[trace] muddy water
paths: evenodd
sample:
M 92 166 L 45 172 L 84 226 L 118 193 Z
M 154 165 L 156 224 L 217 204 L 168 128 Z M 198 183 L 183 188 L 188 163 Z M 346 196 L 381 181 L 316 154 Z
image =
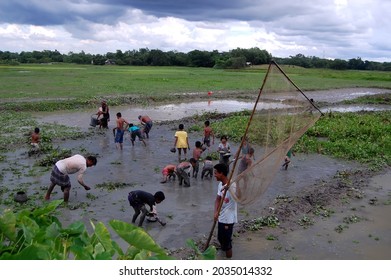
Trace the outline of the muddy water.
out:
M 121 112 L 123 116 L 130 122 L 138 123 L 137 115 L 148 114 L 154 121 L 166 121 L 175 120 L 194 115 L 199 115 L 208 112 L 230 113 L 245 110 L 252 110 L 255 102 L 242 101 L 226 99 L 222 100 L 218 100 L 205 98 L 205 101 L 189 102 L 181 102 L 156 106 L 144 107 L 130 106 L 132 105 L 110 107 L 112 123 L 114 124 L 115 116 L 116 112 Z M 313 91 L 304 93 L 309 97 L 313 99 L 317 102 L 322 102 L 335 103 L 340 101 L 353 99 L 362 96 L 383 93 L 391 93 L 390 90 L 367 88 L 359 88 L 357 89 L 343 89 L 323 91 Z M 35 116 L 44 122 L 56 123 L 84 128 L 90 121 L 91 117 L 97 111 L 81 112 L 60 111 L 53 113 L 40 113 Z M 343 112 L 370 111 L 387 110 L 391 110 L 391 106 L 367 105 L 363 106 L 357 105 L 327 106 L 320 109 L 324 112 L 330 111 Z M 284 105 L 279 102 L 258 105 L 259 109 L 281 108 Z
M 75 176 L 71 177 L 72 185 L 70 205 L 74 210 L 65 208 L 61 209 L 61 219 L 65 225 L 81 218 L 88 227 L 91 220 L 103 221 L 107 226 L 110 220 L 117 219 L 130 222 L 133 211 L 126 200 L 128 192 L 135 189 L 142 189 L 153 193 L 161 189 L 166 194 L 166 200 L 158 206 L 159 215 L 168 223 L 164 228 L 158 224 L 145 222 L 144 227 L 153 238 L 162 246 L 169 249 L 184 247 L 188 238 L 198 239 L 209 235 L 213 221 L 213 205 L 216 193 L 217 182 L 213 179 L 192 179 L 190 188 L 181 187 L 174 181 L 164 184 L 160 184 L 161 175 L 160 171 L 163 166 L 169 163 L 176 163 L 178 155 L 168 152 L 174 141 L 175 126 L 157 125 L 152 129 L 150 138 L 147 142 L 147 148 L 137 141 L 133 148 L 127 138 L 122 151 L 115 149 L 112 132 L 106 131 L 86 140 L 68 141 L 61 146 L 72 149 L 75 153 L 82 150 L 98 154 L 98 165 L 88 169 L 85 177 L 86 183 L 93 187 L 88 196 L 84 189 L 77 184 Z M 265 240 L 265 232 L 261 231 L 251 238 L 254 243 L 239 238 L 234 240 L 235 259 L 267 259 L 278 258 L 321 259 L 319 258 L 341 259 L 353 257 L 360 258 L 383 258 L 389 251 L 389 246 L 384 246 L 387 236 L 385 230 L 390 228 L 390 224 L 378 223 L 380 217 L 388 218 L 383 212 L 389 210 L 389 206 L 371 208 L 367 206 L 365 210 L 378 211 L 368 214 L 371 220 L 375 216 L 377 221 L 361 223 L 351 226 L 347 233 L 337 234 L 332 231 L 343 215 L 336 214 L 334 218 L 316 224 L 306 231 L 291 232 L 286 235 L 279 236 L 279 243 Z M 356 167 L 355 163 L 341 161 L 318 155 L 296 154 L 288 170 L 280 170 L 274 181 L 259 201 L 252 205 L 239 207 L 239 219 L 249 219 L 258 217 L 260 212 L 267 208 L 270 202 L 278 195 L 293 195 L 304 188 L 322 180 L 326 181 L 338 171 Z M 32 182 L 28 195 L 39 192 L 39 197 L 43 197 L 50 178 L 50 170 L 34 177 L 12 175 L 6 179 L 10 185 Z M 356 254 L 357 246 L 363 246 L 364 242 L 360 240 L 358 245 L 352 241 L 359 237 L 348 238 L 348 232 L 355 233 L 354 227 L 365 226 L 369 228 L 362 232 L 364 237 L 372 233 L 373 237 L 364 238 L 369 245 L 379 244 L 387 249 L 377 254 L 375 249 L 370 255 L 371 250 L 360 249 L 361 255 Z M 17 160 L 19 164 L 26 167 L 26 173 L 35 160 L 23 155 L 23 151 L 9 154 L 9 161 Z M 112 191 L 95 188 L 97 183 L 125 182 L 132 185 Z M 200 139 L 201 135 L 190 133 L 190 144 Z M 57 186 L 52 199 L 62 199 L 62 194 Z M 113 234 L 114 240 L 125 246 L 122 240 Z M 282 244 L 283 252 L 274 248 Z M 377 182 L 381 186 L 389 180 Z M 374 237 L 380 237 L 379 243 L 374 241 Z M 237 145 L 232 142 L 234 151 Z M 324 247 L 318 251 L 319 245 Z
M 57 112 L 39 116 L 39 121 L 59 123 L 96 131 L 96 135 L 83 140 L 71 140 L 58 144 L 62 147 L 72 149 L 73 153 L 94 153 L 98 155 L 98 165 L 88 169 L 84 181 L 93 188 L 87 193 L 76 181 L 75 175 L 71 177 L 72 187 L 70 199 L 70 205 L 73 210 L 66 208 L 61 209 L 61 218 L 65 225 L 81 218 L 88 226 L 90 220 L 102 221 L 107 225 L 110 220 L 117 219 L 130 222 L 133 211 L 127 201 L 128 191 L 142 189 L 153 193 L 161 189 L 166 195 L 166 200 L 158 206 L 159 215 L 168 223 L 164 228 L 158 224 L 145 222 L 144 227 L 151 236 L 162 246 L 169 249 L 183 248 L 188 237 L 195 239 L 209 235 L 213 221 L 213 209 L 217 182 L 213 179 L 192 179 L 190 188 L 181 187 L 175 181 L 160 185 L 161 169 L 167 164 L 177 162 L 177 155 L 169 152 L 174 143 L 174 135 L 178 124 L 166 125 L 155 124 L 145 147 L 139 141 L 132 147 L 127 134 L 123 151 L 116 149 L 111 131 L 102 131 L 88 126 L 92 112 L 73 113 L 65 112 Z M 352 225 L 342 235 L 332 231 L 346 213 L 337 212 L 332 218 L 318 223 L 306 230 L 290 232 L 285 235 L 280 235 L 278 242 L 266 241 L 265 232 L 261 231 L 250 238 L 245 240 L 238 238 L 234 240 L 234 259 L 275 259 L 289 258 L 312 259 L 391 258 L 389 235 L 387 231 L 391 226 L 384 212 L 389 213 L 389 205 L 371 207 L 365 204 L 354 206 L 369 220 Z M 322 180 L 326 181 L 338 171 L 358 167 L 355 163 L 337 160 L 319 155 L 296 154 L 288 171 L 279 171 L 273 182 L 261 199 L 252 205 L 239 207 L 239 219 L 248 219 L 257 217 L 277 195 L 292 195 L 304 188 Z M 143 108 L 135 108 L 125 107 L 111 108 L 111 112 L 121 111 L 128 120 L 136 122 L 138 114 L 147 113 L 156 120 L 175 120 L 196 112 L 201 113 L 209 108 L 221 112 L 229 112 L 252 108 L 251 103 L 235 101 L 207 102 L 208 101 Z M 15 162 L 15 167 L 4 174 L 4 180 L 10 188 L 23 184 L 29 184 L 28 194 L 43 197 L 50 179 L 50 169 L 32 176 L 26 175 L 35 162 L 35 158 L 28 158 L 23 150 L 8 154 L 7 164 Z M 385 179 L 375 177 L 369 196 L 375 195 L 377 191 L 389 196 L 389 191 L 386 187 L 389 177 Z M 128 183 L 129 186 L 110 191 L 96 188 L 96 184 L 113 182 Z M 202 134 L 190 133 L 189 138 L 192 146 L 196 140 L 201 140 Z M 56 187 L 52 199 L 62 199 L 62 192 Z M 113 234 L 113 238 L 122 245 L 122 241 Z M 234 152 L 238 145 L 231 142 Z M 353 235 L 362 232 L 362 238 Z M 19 172 L 13 170 L 21 167 L 23 171 Z M 217 140 L 213 149 L 217 149 Z
M 139 115 L 148 114 L 155 122 L 162 121 L 168 121 L 175 120 L 194 115 L 199 115 L 210 112 L 227 113 L 236 112 L 246 110 L 252 110 L 254 106 L 254 102 L 248 102 L 232 100 L 207 100 L 203 101 L 169 104 L 149 107 L 123 106 L 114 106 L 110 107 L 111 117 L 114 126 L 115 116 L 116 112 L 121 112 L 123 117 L 130 122 L 137 123 L 139 122 L 137 118 Z M 43 122 L 55 122 L 70 126 L 85 127 L 89 122 L 95 111 L 87 112 L 76 112 L 63 112 L 49 113 L 36 115 Z M 265 104 L 259 107 L 260 109 L 281 108 L 287 106 L 278 102 Z
M 389 217 L 390 212 L 391 186 L 391 168 L 387 173 L 374 177 L 366 189 L 364 199 L 350 202 L 348 207 L 332 208 L 336 212 L 330 217 L 317 220 L 315 224 L 305 229 L 290 231 L 285 234 L 271 230 L 262 231 L 252 234 L 250 238 L 240 238 L 235 241 L 235 259 L 277 259 L 332 260 L 344 259 L 361 260 L 378 260 L 391 258 L 391 221 Z M 354 215 L 360 217 L 360 222 L 347 224 L 343 220 Z M 270 234 L 276 236 L 277 240 L 266 240 L 266 236 Z M 346 226 L 341 233 L 336 231 L 337 226 Z

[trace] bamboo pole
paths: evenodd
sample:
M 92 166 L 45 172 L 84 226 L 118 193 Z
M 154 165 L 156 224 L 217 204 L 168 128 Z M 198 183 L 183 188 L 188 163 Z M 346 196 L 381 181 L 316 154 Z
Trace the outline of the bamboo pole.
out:
M 229 176 L 228 181 L 226 185 L 225 190 L 223 193 L 223 196 L 218 207 L 218 213 L 219 215 L 227 192 L 229 188 L 231 181 L 233 175 L 237 164 L 241 149 L 243 145 L 244 140 L 246 136 L 253 117 L 260 98 L 260 96 L 264 87 L 266 79 L 268 77 L 272 62 L 271 64 L 270 62 L 268 69 L 268 70 L 265 76 L 261 87 L 252 111 L 252 113 L 246 127 L 245 132 L 239 147 L 235 155 L 235 159 L 234 164 Z M 215 218 L 210 232 L 206 243 L 204 247 L 204 251 L 208 248 L 217 222 L 218 217 L 216 220 Z

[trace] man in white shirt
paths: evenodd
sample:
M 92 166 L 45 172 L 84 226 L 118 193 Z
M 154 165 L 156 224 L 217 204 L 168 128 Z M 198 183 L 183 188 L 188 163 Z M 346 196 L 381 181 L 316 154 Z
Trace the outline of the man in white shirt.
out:
M 92 156 L 89 156 L 86 158 L 78 154 L 58 161 L 57 161 L 55 165 L 52 170 L 51 177 L 51 183 L 45 197 L 45 200 L 49 200 L 52 192 L 55 186 L 59 185 L 64 194 L 64 202 L 68 202 L 71 185 L 70 179 L 68 175 L 73 174 L 78 172 L 77 181 L 78 179 L 79 184 L 83 186 L 85 190 L 90 190 L 90 187 L 85 184 L 83 180 L 83 176 L 87 168 L 96 165 L 97 161 L 96 157 Z
M 221 248 L 226 254 L 227 259 L 232 257 L 232 241 L 233 229 L 234 223 L 237 223 L 237 205 L 236 201 L 232 198 L 231 192 L 236 194 L 236 196 L 240 197 L 240 195 L 237 191 L 236 184 L 231 184 L 227 189 L 228 177 L 228 166 L 223 163 L 219 163 L 214 166 L 214 176 L 219 183 L 218 187 L 217 196 L 215 202 L 214 213 L 214 217 L 215 221 L 218 221 L 218 240 L 221 246 Z M 221 203 L 221 209 L 219 209 Z

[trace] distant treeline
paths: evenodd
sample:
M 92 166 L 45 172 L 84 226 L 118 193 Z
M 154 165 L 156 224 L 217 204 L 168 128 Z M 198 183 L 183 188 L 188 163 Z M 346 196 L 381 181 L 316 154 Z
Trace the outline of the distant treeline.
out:
M 62 54 L 56 50 L 52 51 L 48 50 L 16 53 L 7 51 L 0 51 L 0 64 L 16 65 L 26 63 L 68 63 L 102 65 L 112 64 L 119 65 L 146 66 L 177 66 L 226 68 L 239 69 L 254 65 L 269 64 L 271 60 L 275 60 L 279 65 L 293 65 L 308 68 L 326 68 L 340 70 L 368 70 L 391 71 L 391 62 L 383 62 L 363 61 L 360 57 L 349 59 L 348 61 L 340 59 L 328 59 L 311 56 L 307 57 L 301 54 L 287 58 L 280 58 L 274 57 L 265 50 L 257 48 L 244 49 L 238 48 L 227 52 L 194 50 L 187 53 L 172 51 L 164 52 L 158 49 L 150 50 L 147 47 L 142 49 L 122 52 L 120 49 L 115 52 L 109 52 L 104 55 L 96 54 L 90 54 L 83 51 L 79 53 L 70 52 L 67 54 Z

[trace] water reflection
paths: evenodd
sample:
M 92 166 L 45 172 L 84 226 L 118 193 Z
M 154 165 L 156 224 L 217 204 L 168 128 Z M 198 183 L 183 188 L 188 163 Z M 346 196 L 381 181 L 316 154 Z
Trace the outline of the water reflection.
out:
M 384 111 L 391 110 L 391 106 L 387 105 L 340 105 L 342 106 L 338 106 L 324 107 L 322 110 L 323 113 L 331 111 L 332 112 L 339 112 L 344 113 L 351 112 L 370 111 Z
M 208 112 L 225 113 L 239 112 L 245 110 L 252 110 L 254 106 L 254 102 L 250 102 L 233 100 L 213 100 L 209 99 L 204 101 L 170 104 L 148 107 L 134 107 L 129 105 L 112 107 L 110 108 L 111 116 L 110 127 L 115 126 L 115 116 L 117 112 L 121 112 L 123 117 L 128 121 L 132 123 L 139 123 L 138 116 L 142 114 L 148 114 L 155 122 L 176 120 L 194 115 L 208 113 Z M 34 116 L 41 122 L 55 123 L 82 128 L 88 128 L 91 120 L 91 115 L 96 112 L 92 110 L 89 112 L 72 112 L 66 111 L 38 113 Z M 335 112 L 381 111 L 391 110 L 391 106 L 385 105 L 340 105 L 320 108 L 323 113 L 330 111 Z M 274 102 L 258 104 L 257 109 L 275 109 L 286 108 L 289 106 L 278 101 Z M 102 143 L 103 147 L 106 144 Z
M 134 123 L 139 123 L 138 115 L 147 114 L 155 121 L 166 121 L 175 120 L 194 115 L 210 112 L 226 113 L 237 112 L 245 110 L 252 110 L 254 106 L 254 102 L 250 102 L 231 100 L 205 100 L 205 101 L 171 104 L 149 107 L 144 107 L 120 106 L 110 107 L 111 120 L 109 126 L 113 127 L 115 123 L 115 116 L 117 112 L 121 112 L 123 117 L 128 121 Z M 78 127 L 85 127 L 89 125 L 91 119 L 91 115 L 95 113 L 95 111 L 87 112 L 75 112 L 59 111 L 61 112 L 40 113 L 36 115 L 37 119 L 41 122 L 55 123 Z M 259 109 L 273 109 L 286 108 L 289 106 L 278 102 L 272 102 L 268 103 L 257 104 Z

